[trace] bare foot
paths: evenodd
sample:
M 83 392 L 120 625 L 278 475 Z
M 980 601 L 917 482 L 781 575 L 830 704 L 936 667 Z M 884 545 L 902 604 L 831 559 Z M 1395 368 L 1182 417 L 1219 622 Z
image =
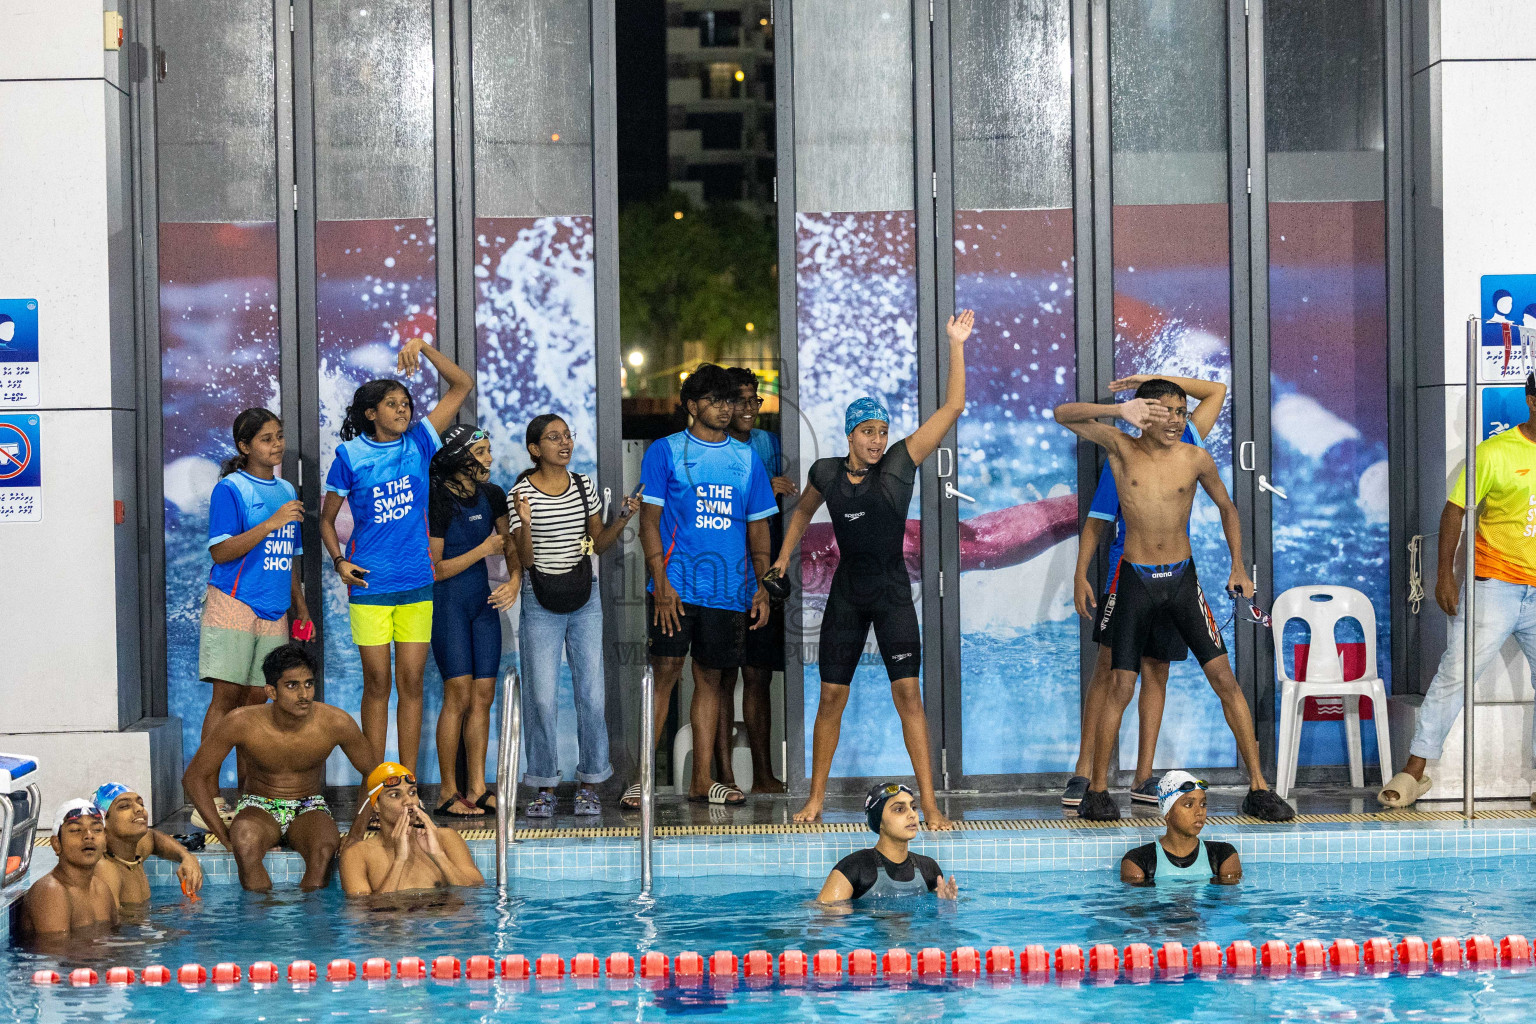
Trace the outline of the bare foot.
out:
M 925 829 L 932 831 L 946 831 L 955 829 L 955 822 L 938 810 L 936 805 L 930 808 L 925 808 L 923 814 Z
M 776 778 L 770 776 L 767 780 L 760 782 L 755 779 L 751 792 L 755 794 L 782 794 L 788 792 L 785 784 Z
M 823 800 L 812 796 L 799 811 L 794 814 L 792 820 L 796 822 L 813 822 L 819 820 L 822 812 Z

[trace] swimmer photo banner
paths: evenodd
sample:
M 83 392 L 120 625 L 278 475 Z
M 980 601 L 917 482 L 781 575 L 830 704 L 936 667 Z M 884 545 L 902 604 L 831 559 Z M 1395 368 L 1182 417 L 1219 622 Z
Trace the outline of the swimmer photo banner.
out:
M 0 299 L 0 407 L 35 407 L 39 404 L 38 363 L 38 302 L 34 299 Z
M 0 415 L 0 523 L 41 521 L 43 517 L 42 497 L 39 417 L 35 414 L 25 415 Z
M 1482 430 L 1481 440 L 1485 440 L 1504 432 L 1526 421 L 1529 417 L 1523 386 L 1488 387 L 1480 389 L 1480 398 Z
M 1482 275 L 1480 288 L 1481 302 L 1482 335 L 1478 365 L 1478 382 L 1484 384 L 1521 383 L 1536 366 L 1536 274 L 1512 275 Z

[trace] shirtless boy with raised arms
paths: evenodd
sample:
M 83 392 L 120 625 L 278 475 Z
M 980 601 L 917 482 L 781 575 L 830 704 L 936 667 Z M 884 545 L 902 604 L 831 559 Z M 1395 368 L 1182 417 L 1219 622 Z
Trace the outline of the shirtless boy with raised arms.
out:
M 1269 821 L 1288 821 L 1296 812 L 1269 789 L 1263 777 L 1251 714 L 1231 667 L 1221 635 L 1199 583 L 1187 530 L 1197 484 L 1205 489 L 1218 508 L 1233 562 L 1226 589 L 1251 597 L 1254 587 L 1243 565 L 1240 519 L 1208 451 L 1180 440 L 1188 417 L 1186 392 L 1169 381 L 1154 378 L 1139 385 L 1132 400 L 1119 404 L 1067 403 L 1055 408 L 1055 421 L 1105 449 L 1116 483 L 1126 527 L 1125 545 L 1114 592 L 1099 612 L 1104 635 L 1112 648 L 1112 682 L 1097 729 L 1090 786 L 1079 808 L 1079 816 L 1092 820 L 1115 820 L 1121 813 L 1107 791 L 1110 756 L 1155 620 L 1162 615 L 1172 622 L 1200 664 L 1217 696 L 1251 779 L 1242 812 Z M 1142 429 L 1138 438 L 1097 420 L 1118 417 Z

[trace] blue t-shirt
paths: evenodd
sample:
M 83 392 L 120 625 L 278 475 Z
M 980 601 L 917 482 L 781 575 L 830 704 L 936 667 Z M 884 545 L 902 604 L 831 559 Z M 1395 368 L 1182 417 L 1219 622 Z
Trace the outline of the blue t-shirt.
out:
M 782 474 L 782 448 L 778 434 L 758 428 L 753 428 L 746 443 L 757 455 L 762 462 L 770 478 Z
M 731 438 L 719 443 L 703 442 L 687 430 L 656 441 L 647 450 L 642 464 L 643 502 L 661 507 L 660 532 L 669 581 L 684 603 L 736 611 L 747 611 L 758 586 L 749 554 L 746 524 L 776 515 L 778 508 L 768 475 L 760 459 L 749 445 Z
M 349 588 L 349 597 L 378 603 L 381 597 L 431 587 L 434 581 L 428 534 L 429 462 L 442 444 L 433 424 L 424 419 L 414 423 L 402 437 L 384 445 L 363 434 L 338 446 L 326 480 L 326 489 L 346 497 L 354 523 L 345 556 L 368 571 L 366 588 Z
M 1114 522 L 1117 528 L 1109 552 L 1109 564 L 1112 576 L 1123 555 L 1126 529 L 1124 519 L 1120 512 L 1117 487 L 1110 467 L 1106 462 L 1090 505 L 1088 517 Z M 1203 448 L 1203 442 L 1195 428 L 1187 423 L 1180 440 Z
M 263 620 L 277 620 L 287 613 L 291 603 L 291 582 L 294 556 L 302 554 L 300 523 L 292 522 L 271 533 L 239 560 L 213 565 L 210 575 L 211 586 L 247 605 Z M 220 480 L 211 492 L 208 547 L 246 532 L 272 516 L 280 506 L 297 498 L 294 485 L 282 479 L 263 480 L 243 471 L 236 471 Z

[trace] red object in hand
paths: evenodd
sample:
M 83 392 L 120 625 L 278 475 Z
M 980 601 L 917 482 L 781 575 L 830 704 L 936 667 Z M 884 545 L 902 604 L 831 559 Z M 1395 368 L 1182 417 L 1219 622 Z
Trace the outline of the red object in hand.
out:
M 296 620 L 291 625 L 290 633 L 293 640 L 304 642 L 313 640 L 315 633 L 315 626 L 313 621 L 309 620 L 300 621 Z

